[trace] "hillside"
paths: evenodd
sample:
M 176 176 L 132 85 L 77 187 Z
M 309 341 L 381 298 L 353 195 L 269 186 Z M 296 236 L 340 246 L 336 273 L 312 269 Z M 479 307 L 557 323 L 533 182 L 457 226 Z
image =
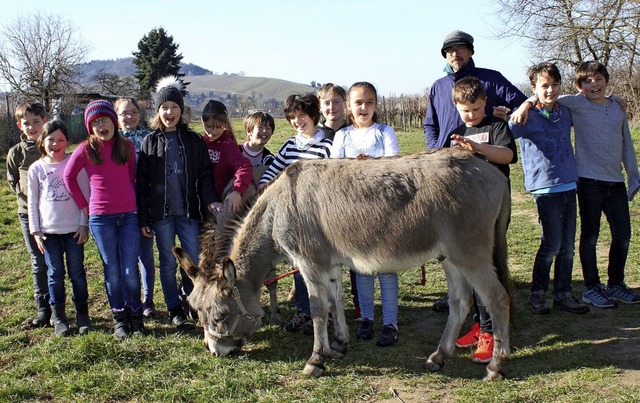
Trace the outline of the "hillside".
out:
M 249 77 L 232 74 L 215 75 L 208 69 L 189 63 L 183 63 L 180 72 L 185 75 L 185 82 L 190 83 L 187 88 L 190 95 L 196 97 L 203 94 L 205 99 L 214 95 L 222 99 L 230 95 L 240 95 L 246 97 L 255 97 L 255 99 L 275 99 L 282 102 L 289 95 L 296 92 L 301 93 L 315 91 L 310 85 L 296 83 L 284 80 L 261 77 Z M 110 60 L 95 60 L 78 66 L 78 70 L 84 78 L 84 83 L 91 83 L 94 77 L 102 71 L 120 76 L 127 76 L 135 74 L 135 67 L 132 62 L 133 57 Z
M 220 96 L 228 94 L 234 94 L 261 99 L 267 99 L 274 98 L 280 101 L 284 100 L 287 96 L 293 93 L 299 93 L 312 92 L 315 90 L 309 85 L 301 84 L 279 79 L 275 79 L 262 77 L 243 77 L 235 75 L 204 75 L 200 76 L 190 76 L 184 80 L 190 82 L 188 86 L 188 91 L 193 97 L 202 94 L 206 97 L 213 93 Z

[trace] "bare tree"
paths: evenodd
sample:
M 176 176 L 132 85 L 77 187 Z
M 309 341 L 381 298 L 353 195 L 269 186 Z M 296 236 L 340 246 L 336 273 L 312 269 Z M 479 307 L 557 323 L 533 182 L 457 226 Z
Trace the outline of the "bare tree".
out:
M 103 69 L 97 74 L 95 75 L 94 79 L 101 89 L 102 92 L 112 95 L 128 96 L 133 97 L 137 96 L 138 92 L 138 86 L 137 82 L 133 76 L 119 76 L 115 74 L 105 72 Z
M 75 36 L 76 31 L 71 22 L 58 15 L 37 12 L 26 16 L 19 16 L 0 31 L 0 74 L 7 82 L 12 90 L 21 96 L 39 100 L 51 109 L 52 101 L 66 93 L 73 93 L 72 89 L 76 83 L 76 66 L 84 61 L 88 48 Z
M 629 104 L 629 111 L 637 111 L 639 106 L 637 97 L 639 78 L 638 57 L 640 34 L 640 5 L 638 1 L 620 0 L 495 0 L 499 9 L 498 16 L 503 24 L 496 24 L 501 28 L 494 32 L 496 36 L 522 39 L 532 55 L 531 64 L 542 61 L 551 60 L 557 63 L 565 77 L 572 77 L 574 68 L 585 61 L 596 60 L 604 64 L 614 78 L 611 90 L 626 99 Z M 573 79 L 564 79 L 565 90 L 569 90 L 573 85 Z

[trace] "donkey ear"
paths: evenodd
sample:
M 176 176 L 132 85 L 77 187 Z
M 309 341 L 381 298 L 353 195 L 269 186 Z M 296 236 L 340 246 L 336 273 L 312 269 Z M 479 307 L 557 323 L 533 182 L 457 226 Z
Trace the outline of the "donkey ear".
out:
M 172 251 L 177 260 L 179 265 L 183 268 L 192 281 L 196 281 L 195 280 L 199 271 L 198 266 L 194 263 L 190 255 L 180 247 L 173 247 Z
M 232 261 L 229 257 L 224 257 L 220 265 L 220 269 L 218 272 L 218 283 L 219 287 L 226 288 L 231 288 L 234 286 L 236 277 L 236 271 L 235 266 Z

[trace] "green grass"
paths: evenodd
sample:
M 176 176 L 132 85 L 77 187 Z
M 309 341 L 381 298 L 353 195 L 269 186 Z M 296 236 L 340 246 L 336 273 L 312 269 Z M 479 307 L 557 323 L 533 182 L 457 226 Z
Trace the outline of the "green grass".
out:
M 168 323 L 159 282 L 156 282 L 156 301 L 161 312 L 160 320 L 146 324 L 151 334 L 118 342 L 110 335 L 111 323 L 103 284 L 101 264 L 93 241 L 85 249 L 90 292 L 90 310 L 98 331 L 87 336 L 74 336 L 62 339 L 54 338 L 52 328 L 29 330 L 22 327 L 23 320 L 34 313 L 29 259 L 25 250 L 15 210 L 15 201 L 5 182 L 0 188 L 0 251 L 0 401 L 252 401 L 273 402 L 296 401 L 400 401 L 392 395 L 394 390 L 403 401 L 587 402 L 604 401 L 637 401 L 640 390 L 639 321 L 640 306 L 621 306 L 614 310 L 593 310 L 587 315 L 579 316 L 553 311 L 549 316 L 533 316 L 528 308 L 527 299 L 532 263 L 540 239 L 533 200 L 523 191 L 521 165 L 515 164 L 512 171 L 513 211 L 509 232 L 510 264 L 515 283 L 515 311 L 513 315 L 512 338 L 513 353 L 505 382 L 483 383 L 484 366 L 471 363 L 471 349 L 458 350 L 442 371 L 432 374 L 424 371 L 421 366 L 437 344 L 446 320 L 446 315 L 432 312 L 429 306 L 447 290 L 444 275 L 438 264 L 431 262 L 427 265 L 427 285 L 420 285 L 420 270 L 416 268 L 400 274 L 399 342 L 394 348 L 377 348 L 373 342 L 355 339 L 355 323 L 349 323 L 352 334 L 350 350 L 344 358 L 328 361 L 326 375 L 318 379 L 307 378 L 300 373 L 312 347 L 311 336 L 290 334 L 274 326 L 263 326 L 239 355 L 217 359 L 202 347 L 200 331 L 179 335 Z M 638 233 L 640 226 L 637 202 L 631 203 L 634 232 L 627 267 L 627 283 L 636 290 L 640 288 Z M 410 152 L 425 149 L 421 130 L 398 133 L 402 152 Z M 279 120 L 269 148 L 274 152 L 293 131 L 283 120 Z M 280 284 L 279 293 L 284 317 L 289 318 L 295 309 L 285 300 L 292 278 L 286 278 Z M 601 267 L 606 267 L 607 225 L 603 222 L 599 256 Z M 576 258 L 573 275 L 575 295 L 583 290 L 580 265 Z M 242 140 L 241 122 L 234 121 L 236 136 Z M 348 318 L 352 315 L 351 299 L 347 298 Z M 635 131 L 634 140 L 640 139 L 640 131 Z M 69 302 L 68 315 L 73 312 Z

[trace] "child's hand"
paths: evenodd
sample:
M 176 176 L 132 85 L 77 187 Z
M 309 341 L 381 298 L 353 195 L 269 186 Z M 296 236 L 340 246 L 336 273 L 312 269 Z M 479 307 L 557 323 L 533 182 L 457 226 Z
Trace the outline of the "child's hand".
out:
M 145 226 L 140 228 L 141 233 L 141 237 L 142 236 L 146 238 L 153 238 L 153 233 L 150 227 L 149 226 Z
M 617 96 L 611 94 L 610 99 L 619 104 L 622 110 L 622 111 L 626 113 L 626 102 L 621 98 Z
M 260 183 L 259 185 L 258 183 L 257 189 L 260 190 L 264 188 L 267 184 L 268 183 Z
M 511 114 L 510 120 L 519 125 L 525 125 L 528 117 L 529 110 L 532 106 L 532 104 L 527 102 L 525 102 L 515 111 Z
M 225 199 L 225 209 L 230 212 L 235 213 L 240 210 L 242 197 L 241 194 L 237 191 L 232 191 Z
M 86 225 L 82 225 L 80 226 L 79 226 L 73 237 L 73 238 L 77 238 L 77 245 L 81 245 L 85 244 L 88 240 L 88 228 Z
M 45 250 L 44 241 L 46 238 L 42 232 L 36 232 L 31 235 L 33 235 L 36 242 L 37 246 L 41 253 L 45 253 Z
M 510 120 L 508 115 L 510 111 L 509 107 L 503 106 L 496 106 L 498 107 L 493 107 L 493 116 L 500 118 L 506 121 Z
M 454 147 L 463 148 L 471 151 L 475 151 L 477 147 L 478 143 L 474 141 L 468 139 L 463 136 L 457 134 L 453 134 L 452 136 L 451 134 L 452 143 L 451 141 L 452 147 Z
M 209 211 L 214 214 L 220 214 L 223 210 L 223 204 L 219 202 L 212 202 L 214 203 L 210 203 L 208 206 Z

